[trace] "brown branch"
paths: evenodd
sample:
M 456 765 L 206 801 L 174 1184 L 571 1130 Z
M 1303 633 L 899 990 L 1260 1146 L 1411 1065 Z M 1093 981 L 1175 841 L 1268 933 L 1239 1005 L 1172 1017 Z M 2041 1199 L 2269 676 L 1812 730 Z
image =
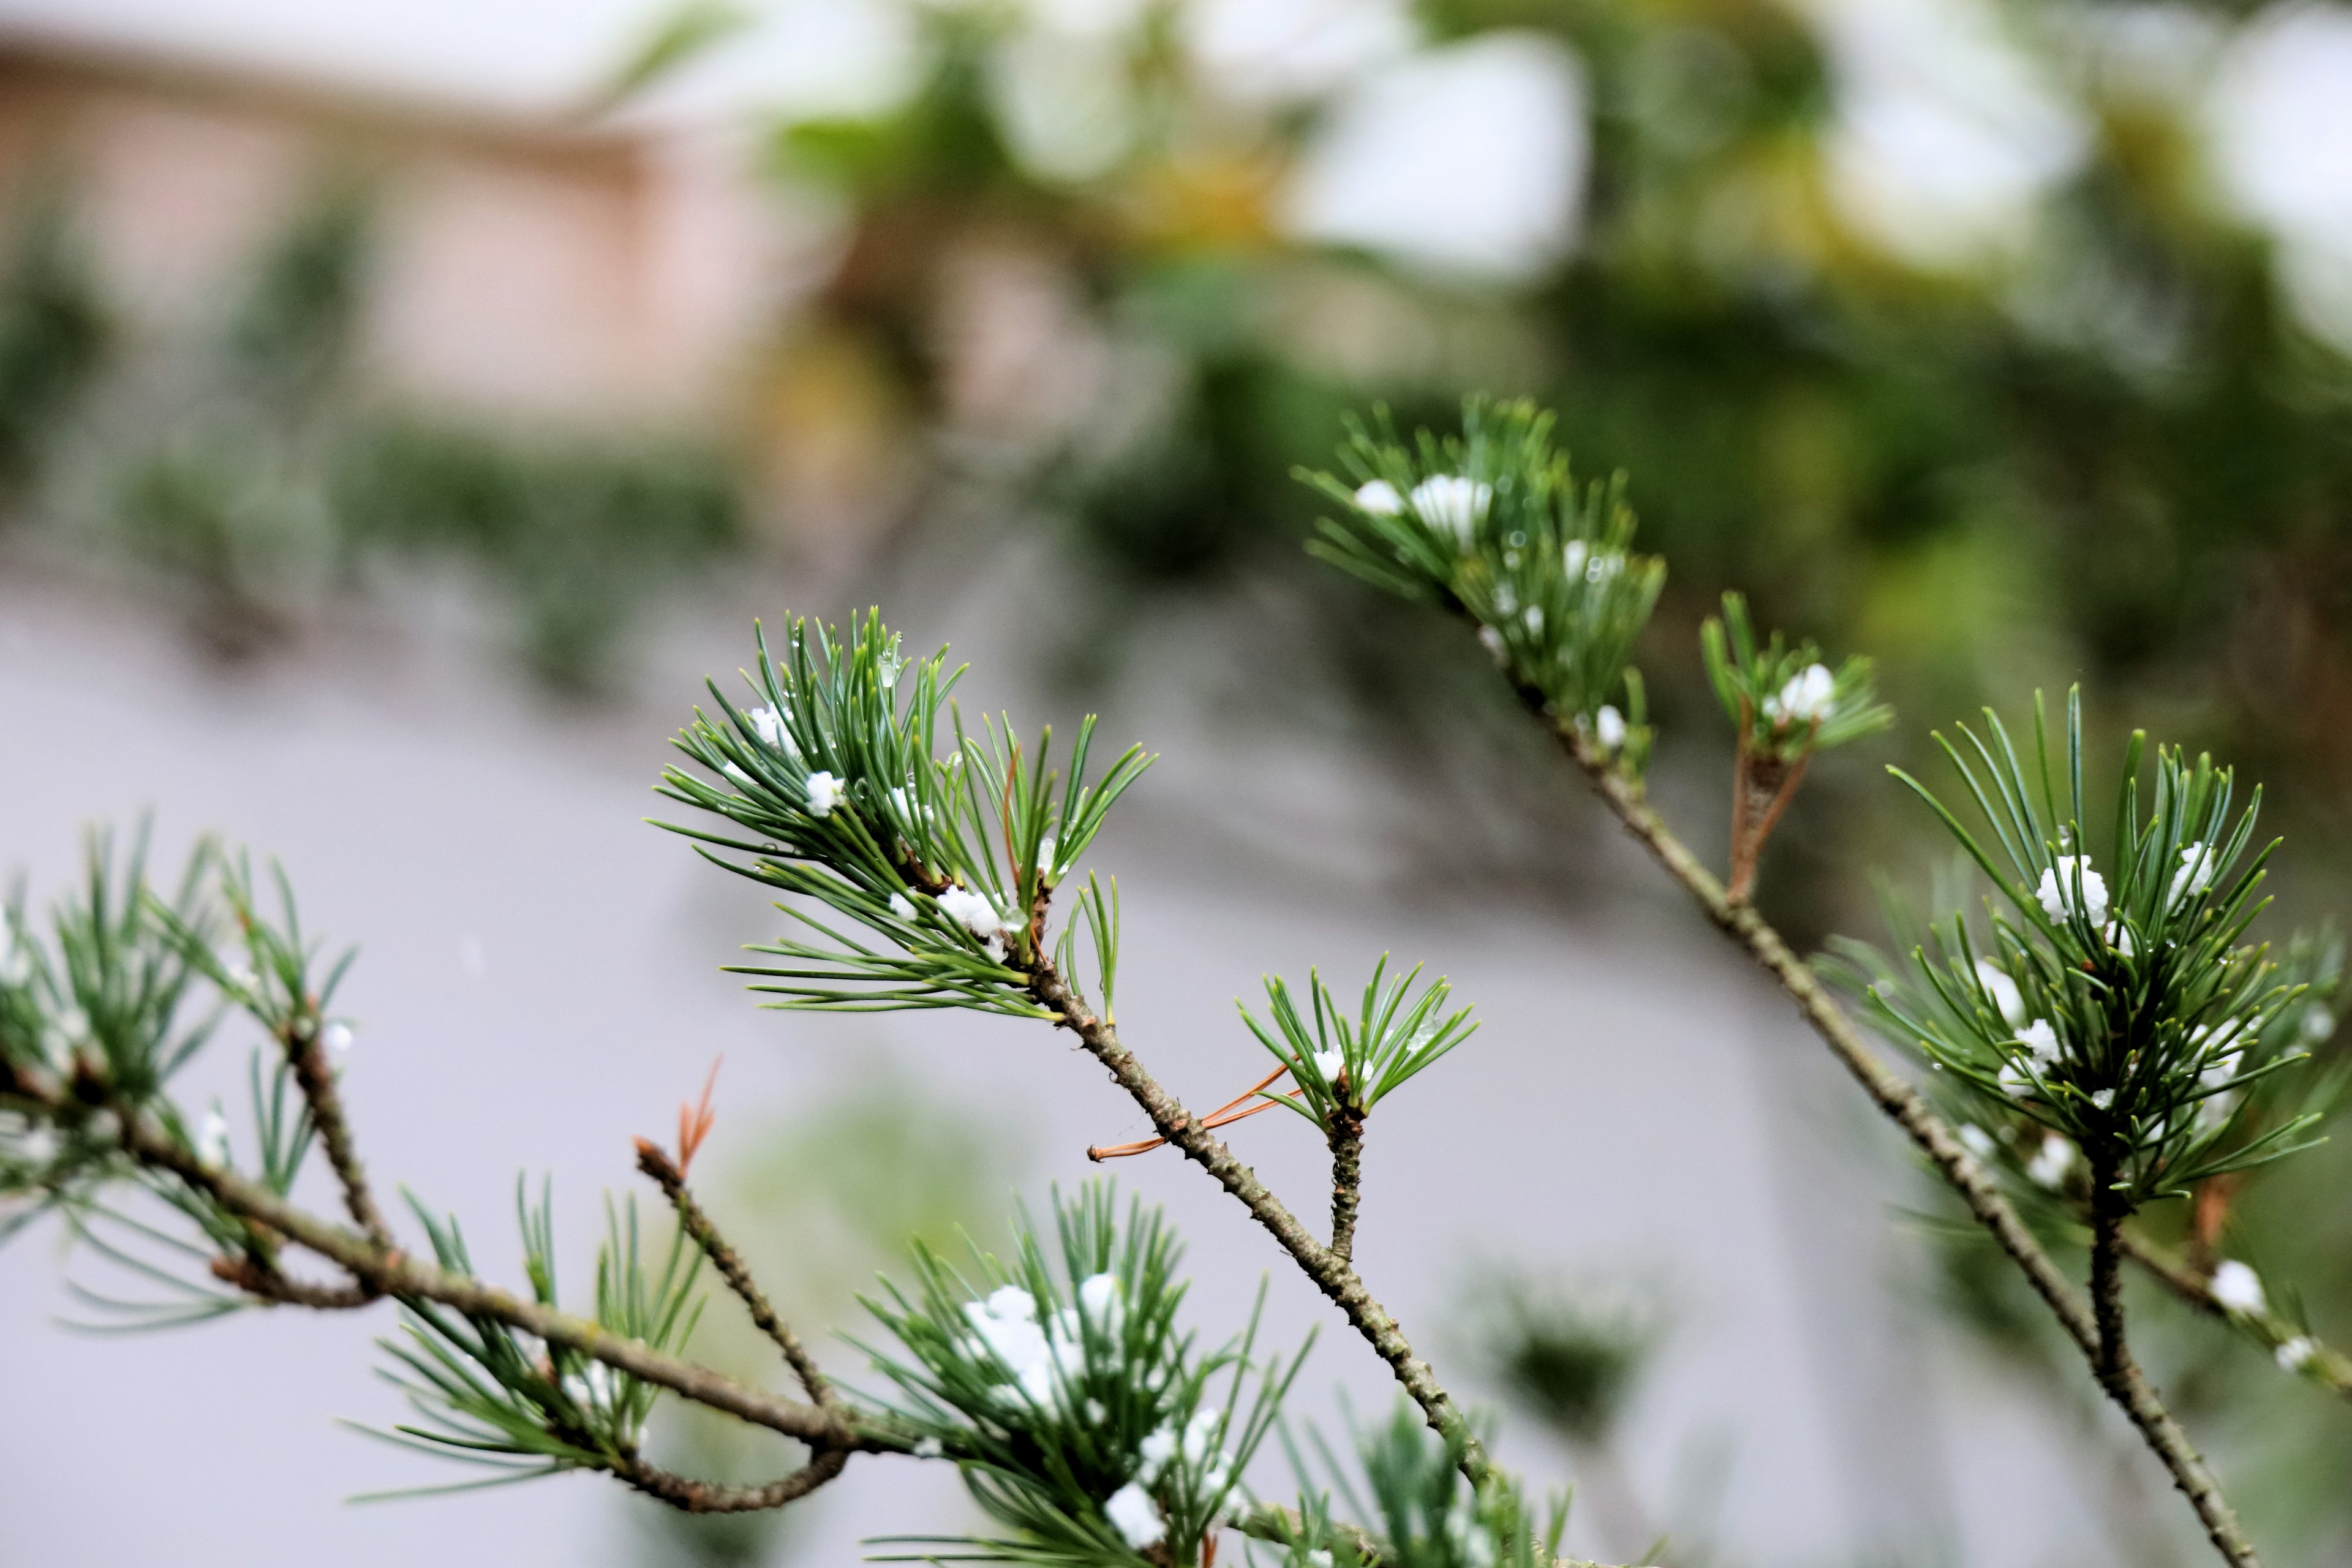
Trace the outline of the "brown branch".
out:
M 2093 1157 L 2092 1298 L 2101 1342 L 2093 1363 L 2096 1378 L 2172 1472 L 2176 1483 L 2195 1508 L 2213 1544 L 2225 1560 L 2242 1568 L 2259 1568 L 2259 1561 L 2218 1485 L 2180 1427 L 2157 1396 L 2127 1347 L 2120 1285 L 2120 1235 L 2132 1205 L 2127 1194 L 2116 1191 L 2120 1167 L 2119 1153 L 2111 1148 Z
M 46 1073 L 0 1063 L 0 1096 L 22 1099 L 53 1115 L 79 1105 L 110 1114 L 119 1147 L 139 1164 L 173 1174 L 230 1213 L 348 1270 L 362 1285 L 384 1296 L 436 1302 L 530 1333 L 689 1399 L 824 1451 L 908 1452 L 915 1440 L 872 1420 L 767 1394 L 714 1371 L 614 1333 L 599 1323 L 520 1299 L 470 1276 L 448 1271 L 326 1220 L 230 1171 L 206 1166 L 142 1109 L 105 1100 L 102 1084 L 78 1078 L 70 1091 Z
M 635 1144 L 639 1170 L 658 1185 L 677 1213 L 681 1224 L 744 1305 L 756 1326 L 777 1346 L 810 1398 L 820 1406 L 832 1408 L 838 1398 L 807 1351 L 777 1314 L 757 1285 L 739 1254 L 722 1238 L 685 1184 L 684 1175 L 658 1147 L 641 1138 Z
M 1351 1263 L 1354 1235 L 1360 1199 L 1360 1170 L 1365 1121 L 1361 1113 L 1343 1105 L 1335 1107 L 1328 1133 L 1333 1176 L 1331 1254 L 1344 1263 Z
M 1395 1321 L 1372 1297 L 1348 1260 L 1319 1243 L 1268 1188 L 1148 1072 L 1107 1020 L 1098 1017 L 1042 955 L 1028 971 L 1030 994 L 1077 1037 L 1150 1118 L 1160 1135 L 1220 1182 L 1292 1256 L 1299 1267 L 1387 1363 L 1433 1430 L 1463 1442 L 1463 1472 L 1476 1485 L 1492 1472 L 1482 1446 L 1427 1363 L 1415 1354 Z
M 2097 1329 L 2088 1306 L 2032 1237 L 1993 1178 L 1969 1152 L 1916 1088 L 1882 1063 L 1821 981 L 1751 906 L 1732 903 L 1724 889 L 1641 797 L 1633 783 L 1614 769 L 1606 754 L 1583 741 L 1572 725 L 1553 722 L 1538 693 L 1522 691 L 1610 808 L 1714 923 L 1774 980 L 1876 1106 L 1907 1133 L 1998 1243 L 2023 1269 L 2032 1284 L 2086 1355 L 2096 1352 Z
M 1572 723 L 1554 715 L 1544 694 L 1506 669 L 1524 704 L 1549 729 L 1619 820 L 1685 889 L 1711 921 L 1771 976 L 1877 1107 L 1909 1136 L 1981 1225 L 2026 1275 L 2029 1282 L 2097 1371 L 2101 1353 L 2099 1324 L 2094 1310 L 2038 1244 L 1990 1175 L 1966 1150 L 1916 1088 L 1882 1063 L 1823 984 L 1751 905 L 1736 901 L 1642 798 L 1638 785 Z M 2259 1562 L 2212 1476 L 2126 1352 L 2114 1381 L 2101 1380 L 2168 1468 L 2224 1558 L 2242 1568 L 2254 1568 Z
M 330 1163 L 341 1185 L 348 1213 L 373 1242 L 388 1250 L 394 1246 L 394 1238 L 373 1198 L 349 1130 L 331 1065 L 327 1058 L 315 1016 L 306 1015 L 299 1023 L 309 1026 L 307 1037 L 289 1028 L 282 1043 Z
M 2292 1369 L 2341 1396 L 2352 1398 L 2352 1358 L 2268 1311 L 2244 1312 L 2225 1306 L 2210 1290 L 2210 1274 L 2126 1226 L 2118 1235 L 2118 1250 L 2190 1307 L 2239 1327 L 2273 1351 L 2300 1341 L 2309 1351 Z
M 847 1462 L 847 1450 L 834 1448 L 815 1451 L 799 1470 L 765 1485 L 754 1487 L 732 1486 L 699 1480 L 668 1472 L 633 1454 L 608 1468 L 610 1473 L 634 1489 L 682 1511 L 702 1515 L 773 1510 L 805 1496 L 839 1476 Z
M 1743 694 L 1738 721 L 1738 739 L 1735 755 L 1727 898 L 1737 905 L 1748 901 L 1762 850 L 1796 793 L 1810 763 L 1811 737 L 1819 732 L 1820 721 L 1813 721 L 1807 740 L 1808 749 L 1792 763 L 1779 756 L 1758 751 L 1753 736 L 1752 708 Z
M 1233 1521 L 1234 1530 L 1252 1539 L 1285 1545 L 1299 1538 L 1305 1530 L 1304 1521 L 1297 1510 L 1276 1504 L 1258 1502 Z M 1363 1529 L 1335 1520 L 1329 1521 L 1326 1531 L 1331 1540 L 1351 1552 L 1362 1568 L 1383 1568 L 1392 1561 L 1380 1541 Z M 1609 1568 L 1585 1559 L 1557 1559 L 1551 1568 Z
M 2113 1390 L 2129 1360 L 2121 1295 L 2119 1235 L 2132 1206 L 2128 1194 L 2115 1190 L 2120 1173 L 2120 1154 L 2103 1138 L 2100 1150 L 2091 1160 L 2091 1237 L 2090 1291 L 2099 1342 L 2092 1366 L 2100 1382 Z
M 208 1266 L 214 1276 L 269 1305 L 293 1305 L 321 1310 L 352 1310 L 367 1306 L 378 1299 L 378 1294 L 362 1284 L 326 1285 L 292 1279 L 257 1258 L 215 1258 Z

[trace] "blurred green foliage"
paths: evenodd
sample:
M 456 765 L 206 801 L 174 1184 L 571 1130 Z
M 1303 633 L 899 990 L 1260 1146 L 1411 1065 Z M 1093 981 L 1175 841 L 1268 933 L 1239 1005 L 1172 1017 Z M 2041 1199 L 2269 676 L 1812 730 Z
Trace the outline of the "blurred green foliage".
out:
M 1661 1311 L 1654 1304 L 1633 1300 L 1622 1290 L 1573 1290 L 1514 1274 L 1498 1274 L 1480 1281 L 1475 1294 L 1479 1337 L 1489 1370 L 1513 1400 L 1556 1434 L 1576 1446 L 1610 1442 L 1643 1370 L 1664 1335 Z
M 1667 750 L 1708 774 L 1723 763 L 1691 639 L 1724 588 L 1747 592 L 1762 622 L 1875 656 L 1915 752 L 1930 722 L 2035 682 L 2082 676 L 2103 743 L 2151 719 L 2280 786 L 2322 891 L 2352 875 L 2352 839 L 2335 803 L 2352 781 L 2342 693 L 2352 689 L 2352 367 L 2291 310 L 2271 246 L 2219 195 L 2190 100 L 2115 65 L 2095 45 L 2153 7 L 2112 4 L 2063 18 L 2017 6 L 1998 14 L 2006 38 L 2064 92 L 2088 139 L 2014 249 L 1936 268 L 1891 255 L 1832 199 L 1838 79 L 1827 45 L 1795 11 L 1765 0 L 1431 0 L 1420 16 L 1438 43 L 1506 26 L 1555 37 L 1582 63 L 1592 147 L 1579 245 L 1550 271 L 1515 286 L 1470 285 L 1282 239 L 1277 192 L 1330 110 L 1321 102 L 1265 110 L 1226 95 L 1172 44 L 1169 13 L 1151 10 L 1118 57 L 1134 108 L 1127 149 L 1100 174 L 1075 181 L 1024 165 L 992 63 L 1021 25 L 1010 10 L 923 8 L 929 73 L 908 101 L 870 120 L 793 125 L 779 135 L 779 166 L 843 191 L 856 214 L 846 252 L 813 312 L 906 382 L 899 403 L 952 419 L 953 345 L 934 321 L 941 279 L 975 247 L 1016 243 L 1064 270 L 1093 331 L 1156 370 L 1141 399 L 1105 399 L 1105 417 L 1065 431 L 1027 494 L 1067 517 L 1106 589 L 1078 643 L 1231 584 L 1282 584 L 1350 660 L 1379 658 L 1357 627 L 1395 624 L 1295 561 L 1315 508 L 1287 477 L 1336 445 L 1341 409 L 1369 395 L 1442 426 L 1464 390 L 1529 395 L 1559 411 L 1561 439 L 1588 471 L 1629 470 L 1646 538 L 1674 566 L 1643 666 L 1658 688 Z M 1892 831 L 1848 770 L 1828 769 L 1800 805 L 1764 897 L 1806 930 L 1861 907 L 1822 896 L 1885 850 Z M 1444 678 L 1416 658 L 1338 679 L 1391 702 L 1454 701 Z M 1349 301 L 1347 355 L 1300 324 L 1302 300 Z M 2268 7 L 2219 6 L 2216 26 Z
M 706 451 L 660 444 L 632 450 L 585 439 L 534 442 L 485 435 L 423 418 L 369 420 L 351 431 L 338 454 L 331 491 L 343 546 L 355 562 L 376 552 L 467 561 L 501 586 L 522 616 L 522 657 L 530 669 L 553 690 L 593 690 L 612 678 L 615 639 L 659 592 L 736 547 L 743 527 L 736 477 L 722 458 Z
M 70 243 L 65 197 L 52 195 L 17 223 L 16 260 L 0 282 L 0 479 L 32 479 L 37 458 L 75 432 L 81 472 L 57 490 L 91 494 L 98 517 L 68 518 L 158 574 L 192 632 L 218 656 L 245 658 L 292 636 L 387 563 L 459 565 L 507 600 L 520 623 L 518 655 L 548 690 L 591 694 L 615 680 L 627 631 L 666 592 L 739 547 L 745 533 L 740 479 L 728 455 L 706 444 L 649 435 L 533 433 L 386 403 L 372 395 L 352 363 L 357 321 L 368 300 L 373 205 L 363 184 L 339 178 L 315 191 L 255 261 L 213 331 L 166 373 L 110 362 L 100 290 L 88 260 Z M 72 503 L 52 497 L 25 510 L 71 514 Z
M 12 237 L 0 277 L 0 491 L 15 491 L 32 478 L 47 439 L 89 384 L 109 344 L 110 325 L 68 222 L 67 205 L 58 189 L 45 186 L 20 203 L 11 220 Z

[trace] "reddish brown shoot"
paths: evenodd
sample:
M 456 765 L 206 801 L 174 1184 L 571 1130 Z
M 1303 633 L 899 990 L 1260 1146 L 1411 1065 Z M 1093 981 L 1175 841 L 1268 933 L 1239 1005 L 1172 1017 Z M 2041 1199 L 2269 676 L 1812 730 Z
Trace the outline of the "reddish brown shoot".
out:
M 711 1100 L 717 1075 L 724 1055 L 715 1059 L 698 1103 L 690 1105 L 682 1103 L 679 1110 L 677 1166 L 681 1178 L 687 1173 L 696 1154 L 716 1121 Z
M 1256 1098 L 1288 1069 L 1278 1066 L 1257 1084 L 1202 1119 L 1202 1129 L 1212 1131 L 1272 1108 L 1274 1100 Z M 1144 1153 L 1163 1145 L 1167 1140 L 1158 1137 L 1124 1144 L 1090 1146 L 1086 1152 L 1090 1161 L 1098 1162 Z M 1296 1087 L 1286 1093 L 1294 1099 L 1305 1091 Z
M 1748 901 L 1762 849 L 1802 781 L 1811 754 L 1810 737 L 1807 749 L 1790 763 L 1759 752 L 1751 746 L 1749 731 L 1750 710 L 1744 696 L 1741 704 L 1740 741 L 1735 759 L 1730 870 L 1727 894 L 1735 904 Z M 1821 721 L 1813 720 L 1810 733 L 1817 735 Z

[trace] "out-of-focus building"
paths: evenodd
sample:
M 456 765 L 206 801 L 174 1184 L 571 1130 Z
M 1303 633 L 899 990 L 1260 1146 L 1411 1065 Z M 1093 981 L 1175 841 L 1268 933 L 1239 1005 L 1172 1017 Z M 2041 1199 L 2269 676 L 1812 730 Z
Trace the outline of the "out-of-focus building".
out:
M 110 304 L 133 340 L 166 342 L 216 313 L 244 268 L 334 182 L 361 181 L 370 209 L 370 273 L 357 349 L 371 381 L 387 391 L 506 416 L 670 420 L 722 406 L 777 300 L 783 227 L 738 133 L 707 125 L 620 123 L 586 114 L 354 89 L 257 67 L 131 51 L 101 42 L 0 34 L 0 205 L 58 186 Z

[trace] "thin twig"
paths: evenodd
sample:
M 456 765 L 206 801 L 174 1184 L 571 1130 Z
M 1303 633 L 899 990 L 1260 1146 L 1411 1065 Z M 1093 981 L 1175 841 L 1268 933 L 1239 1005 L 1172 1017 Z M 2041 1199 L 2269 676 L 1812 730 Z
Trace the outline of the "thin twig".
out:
M 1394 1320 L 1372 1297 L 1349 1261 L 1318 1241 L 1268 1188 L 1147 1071 L 1108 1022 L 1097 1016 L 1048 961 L 1041 957 L 1028 971 L 1030 993 L 1098 1059 L 1147 1115 L 1160 1134 L 1213 1176 L 1248 1208 L 1386 1362 L 1433 1430 L 1462 1442 L 1464 1475 L 1478 1485 L 1492 1472 L 1483 1447 L 1427 1363 L 1415 1353 Z
M 2259 1562 L 2218 1484 L 2136 1363 L 2127 1346 L 2120 1284 L 2120 1234 L 2130 1207 L 2126 1195 L 2116 1191 L 2120 1162 L 2113 1150 L 2093 1156 L 2093 1202 L 2092 1295 L 2101 1343 L 2093 1366 L 2098 1381 L 2122 1408 L 2172 1473 L 2176 1483 L 2191 1502 L 2215 1547 L 2226 1560 L 2241 1568 L 2259 1568 Z
M 299 1087 L 310 1108 L 311 1120 L 343 1192 L 348 1213 L 373 1241 L 385 1249 L 394 1247 L 394 1237 L 375 1202 L 357 1154 L 339 1094 L 335 1075 L 320 1039 L 314 1017 L 306 1038 L 289 1029 L 283 1042 Z
M 1913 1140 L 1979 1223 L 2018 1266 L 2096 1371 L 2100 1355 L 2100 1330 L 2092 1308 L 2041 1247 L 1988 1172 L 1968 1152 L 1918 1089 L 1881 1062 L 1822 984 L 1750 904 L 1732 901 L 1723 887 L 1642 798 L 1637 784 L 1617 768 L 1608 753 L 1552 711 L 1544 694 L 1507 670 L 1524 704 L 1545 724 L 1617 817 L 1711 920 L 1780 985 L 1813 1029 L 1882 1111 Z M 2126 1352 L 2115 1381 L 2101 1380 L 2169 1471 L 2223 1557 L 2240 1568 L 2256 1568 L 2258 1560 L 2214 1479 Z
M 772 1510 L 803 1498 L 837 1477 L 847 1463 L 848 1451 L 836 1448 L 814 1451 L 806 1464 L 788 1476 L 758 1487 L 733 1486 L 699 1480 L 664 1470 L 632 1453 L 610 1467 L 610 1474 L 635 1489 L 684 1512 L 702 1514 L 737 1513 Z
M 755 1325 L 777 1346 L 810 1398 L 822 1407 L 835 1407 L 837 1397 L 814 1360 L 787 1324 L 779 1318 L 740 1258 L 722 1237 L 686 1185 L 683 1174 L 662 1150 L 646 1140 L 636 1141 L 638 1168 L 659 1186 L 677 1212 L 681 1224 L 745 1306 Z
M 1233 1521 L 1238 1532 L 1255 1540 L 1284 1545 L 1298 1539 L 1305 1531 L 1304 1521 L 1297 1510 L 1276 1504 L 1257 1502 Z M 1328 1537 L 1354 1554 L 1361 1568 L 1382 1568 L 1392 1561 L 1377 1538 L 1357 1527 L 1336 1519 L 1327 1525 Z M 1564 1558 L 1556 1560 L 1551 1568 L 1610 1568 L 1603 1564 L 1582 1559 Z
M 721 1373 L 617 1335 L 597 1322 L 525 1300 L 470 1276 L 446 1270 L 342 1227 L 228 1170 L 205 1165 L 143 1109 L 102 1100 L 102 1086 L 78 1082 L 71 1093 L 47 1074 L 0 1062 L 0 1096 L 29 1100 L 53 1115 L 100 1095 L 95 1108 L 110 1113 L 120 1148 L 141 1165 L 173 1173 L 224 1209 L 350 1271 L 358 1281 L 385 1296 L 440 1302 L 467 1315 L 495 1321 L 572 1350 L 689 1399 L 824 1450 L 852 1452 L 910 1452 L 916 1439 L 856 1413 L 784 1400 L 737 1383 Z
M 255 1258 L 215 1258 L 209 1267 L 214 1276 L 268 1305 L 293 1305 L 321 1310 L 352 1310 L 365 1307 L 380 1298 L 377 1292 L 363 1284 L 325 1285 L 293 1279 Z
M 2128 1359 L 2121 1294 L 2119 1235 L 2131 1206 L 2127 1194 L 2115 1190 L 2121 1168 L 2118 1154 L 2101 1139 L 2101 1150 L 2091 1158 L 2091 1201 L 2092 1239 L 2090 1270 L 2090 1293 L 2100 1342 L 2093 1367 L 2101 1383 L 2113 1389 Z

